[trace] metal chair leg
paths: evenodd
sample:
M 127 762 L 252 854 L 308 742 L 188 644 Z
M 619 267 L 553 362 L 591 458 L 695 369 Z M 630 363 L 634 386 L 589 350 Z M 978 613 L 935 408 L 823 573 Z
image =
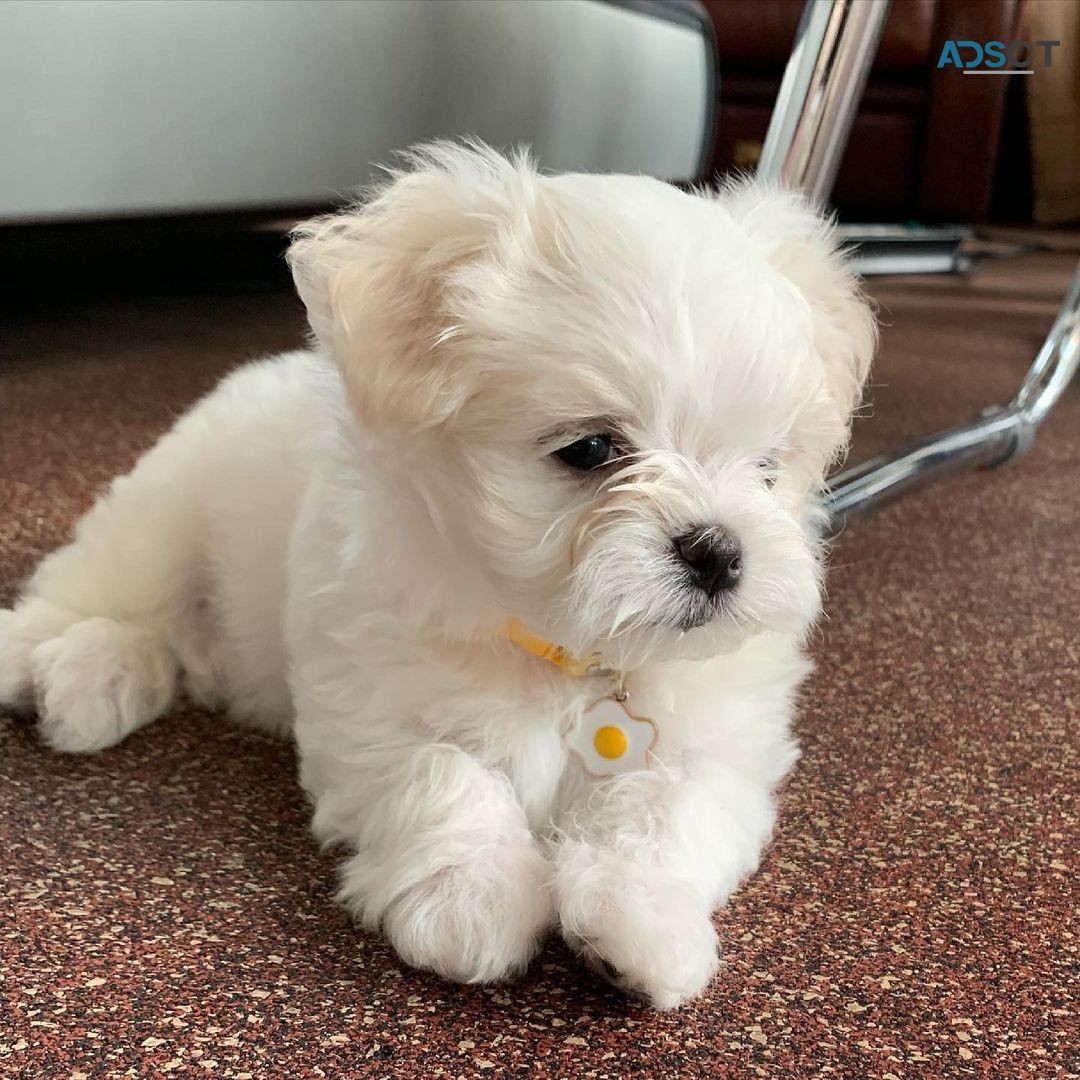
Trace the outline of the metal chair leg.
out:
M 822 206 L 830 195 L 892 0 L 807 0 L 775 105 L 757 169 L 758 177 L 800 189 Z
M 814 202 L 824 205 L 831 191 L 889 8 L 890 0 L 808 0 L 780 89 L 761 156 L 759 177 L 802 189 Z M 963 467 L 991 467 L 1003 464 L 1028 449 L 1041 422 L 1061 397 L 1080 366 L 1080 270 L 1079 266 L 1054 324 L 1014 399 L 1008 405 L 988 407 L 974 421 L 930 435 L 843 471 L 832 479 L 825 502 L 834 526 L 906 490 L 943 473 Z
M 1080 366 L 1080 264 L 1057 317 L 1014 399 L 1006 406 L 989 406 L 974 421 L 930 435 L 843 471 L 831 480 L 826 502 L 832 522 L 837 525 L 887 499 L 940 474 L 964 467 L 994 467 L 1005 463 L 1029 449 L 1037 429 L 1065 391 Z

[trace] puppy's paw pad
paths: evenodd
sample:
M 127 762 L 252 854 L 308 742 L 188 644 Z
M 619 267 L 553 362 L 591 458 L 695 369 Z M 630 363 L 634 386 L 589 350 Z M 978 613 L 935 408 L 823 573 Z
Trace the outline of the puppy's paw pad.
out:
M 644 990 L 634 986 L 626 974 L 601 955 L 592 943 L 563 932 L 564 939 L 589 970 L 636 1002 L 645 1005 L 651 1004 Z
M 697 899 L 677 884 L 609 882 L 607 888 L 597 879 L 585 879 L 575 890 L 564 880 L 559 883 L 559 906 L 565 940 L 590 968 L 619 989 L 659 1010 L 671 1009 L 703 993 L 719 967 L 718 943 L 712 919 Z
M 657 1010 L 669 1010 L 700 995 L 708 986 L 720 965 L 715 935 L 710 919 L 700 923 L 677 941 L 668 938 L 666 951 L 656 947 L 656 942 L 636 945 L 610 939 L 597 942 L 569 934 L 564 935 L 572 949 L 579 954 L 589 968 L 625 994 Z
M 144 630 L 99 617 L 71 624 L 61 635 L 39 644 L 32 654 L 33 678 L 37 694 L 40 732 L 43 740 L 56 750 L 74 753 L 89 752 L 110 747 L 140 726 L 160 715 L 169 705 L 175 690 L 176 664 L 163 640 Z

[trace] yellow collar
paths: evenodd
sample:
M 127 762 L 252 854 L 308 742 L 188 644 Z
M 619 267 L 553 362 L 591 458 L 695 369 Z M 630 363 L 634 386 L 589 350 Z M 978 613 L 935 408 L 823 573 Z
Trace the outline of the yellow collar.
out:
M 508 639 L 532 655 L 548 661 L 557 667 L 565 674 L 571 677 L 604 676 L 618 676 L 617 672 L 603 664 L 598 654 L 592 654 L 587 657 L 579 657 L 560 646 L 532 633 L 516 618 L 507 619 L 505 631 Z
M 627 705 L 629 696 L 621 671 L 605 666 L 597 654 L 582 658 L 531 632 L 517 618 L 509 618 L 504 629 L 507 638 L 528 653 L 549 662 L 570 677 L 604 677 L 612 682 L 607 692 L 578 711 L 577 716 L 570 711 L 562 728 L 563 739 L 571 754 L 579 760 L 586 774 L 599 780 L 619 773 L 651 769 L 654 761 L 654 752 L 659 736 L 659 725 L 651 718 L 634 714 Z

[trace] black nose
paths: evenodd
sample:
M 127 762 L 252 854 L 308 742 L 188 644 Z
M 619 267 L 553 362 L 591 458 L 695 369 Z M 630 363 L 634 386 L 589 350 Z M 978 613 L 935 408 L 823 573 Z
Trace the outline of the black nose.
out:
M 696 527 L 673 540 L 676 555 L 689 569 L 692 581 L 711 597 L 737 586 L 742 570 L 742 550 L 738 541 L 722 530 L 715 528 Z

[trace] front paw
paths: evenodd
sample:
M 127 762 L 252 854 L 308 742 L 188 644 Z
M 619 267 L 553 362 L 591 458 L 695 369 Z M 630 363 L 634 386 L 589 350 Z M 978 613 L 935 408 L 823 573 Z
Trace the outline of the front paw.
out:
M 388 904 L 376 921 L 370 909 L 363 913 L 369 926 L 378 921 L 400 957 L 412 967 L 433 972 L 450 981 L 472 984 L 501 981 L 522 972 L 538 949 L 544 935 L 553 927 L 555 919 L 550 890 L 550 865 L 531 839 L 480 848 L 471 857 L 420 875 Z M 351 888 L 370 873 L 370 866 L 358 865 L 359 855 L 346 866 L 341 897 L 349 906 Z
M 562 865 L 556 878 L 556 904 L 565 940 L 592 969 L 629 995 L 642 998 L 656 1010 L 672 1009 L 705 991 L 719 965 L 718 942 L 710 911 L 694 891 L 655 868 L 608 864 L 602 859 L 589 865 Z

